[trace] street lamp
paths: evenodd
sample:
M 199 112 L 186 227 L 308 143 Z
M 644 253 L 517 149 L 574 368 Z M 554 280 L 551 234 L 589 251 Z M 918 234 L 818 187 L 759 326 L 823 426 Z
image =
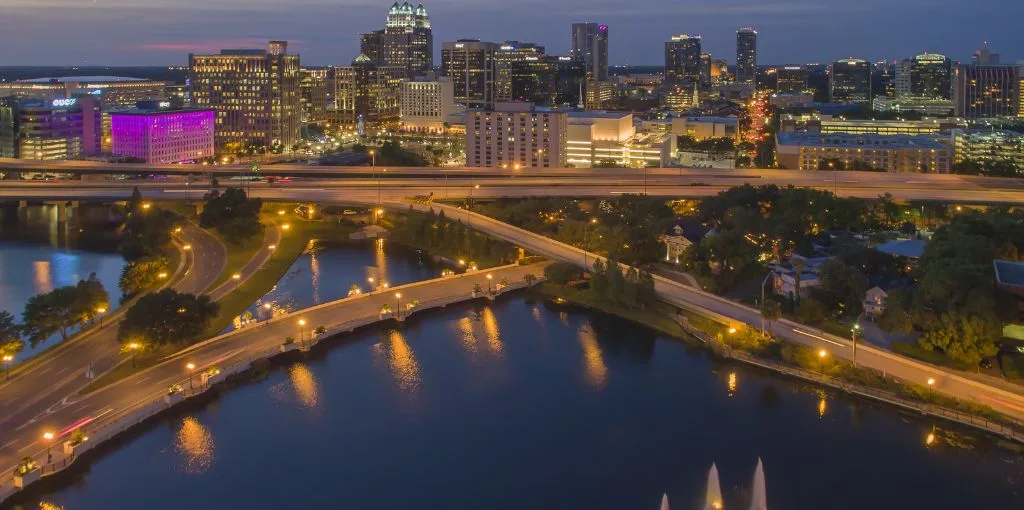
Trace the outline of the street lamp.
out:
M 935 383 L 935 379 L 933 378 L 928 378 L 927 383 L 927 385 L 929 393 L 929 397 L 931 396 L 932 388 Z
M 486 276 L 487 281 L 488 285 L 488 294 L 492 294 L 491 287 L 491 280 L 493 279 L 493 275 L 489 273 Z
M 479 183 L 470 187 L 469 194 L 469 199 L 467 203 L 467 226 L 471 226 L 471 209 L 472 205 L 473 193 L 474 189 L 479 189 Z
M 9 382 L 10 376 L 10 364 L 14 361 L 14 356 L 11 354 L 6 354 L 2 356 L 2 361 L 5 366 L 6 378 Z
M 141 345 L 137 342 L 132 342 L 126 345 L 130 353 L 130 356 L 133 369 L 137 366 L 136 361 L 136 357 L 135 353 L 141 349 Z
M 396 318 L 400 318 L 401 316 L 401 293 L 395 293 L 396 303 Z
M 823 359 L 827 357 L 827 351 L 824 349 L 820 349 L 818 352 L 818 354 L 819 358 Z
M 300 327 L 300 343 L 304 343 L 304 326 L 306 325 L 306 321 L 303 319 L 299 319 L 298 323 Z
M 587 259 L 589 247 L 588 234 L 590 225 L 594 225 L 598 223 L 597 218 L 591 218 L 591 220 L 585 225 L 584 230 L 584 267 L 584 271 L 588 270 L 588 265 Z
M 370 292 L 372 293 L 376 288 L 374 285 L 374 281 L 375 281 L 373 277 L 369 277 L 368 280 L 369 285 L 370 283 Z
M 851 336 L 853 347 L 853 352 L 852 362 L 855 368 L 857 364 L 856 358 L 857 354 L 857 334 L 860 328 L 859 323 L 855 323 L 851 329 Z
M 272 305 L 269 303 L 264 303 L 263 308 L 265 311 L 266 320 L 268 320 L 273 317 L 271 316 L 273 315 L 272 310 Z
M 194 391 L 193 378 L 193 374 L 196 367 L 195 363 L 189 362 L 185 366 L 189 373 L 189 377 L 190 391 Z
M 52 463 L 52 456 L 51 451 L 52 441 L 55 437 L 54 433 L 48 431 L 43 433 L 43 438 L 47 445 L 47 464 Z
M 98 325 L 102 327 L 102 315 L 106 313 L 107 312 L 107 308 L 102 306 L 95 309 L 95 310 L 99 317 L 98 318 Z

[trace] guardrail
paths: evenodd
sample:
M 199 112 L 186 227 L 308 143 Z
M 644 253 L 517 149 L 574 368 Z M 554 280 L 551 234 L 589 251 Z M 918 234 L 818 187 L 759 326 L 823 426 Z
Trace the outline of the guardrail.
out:
M 543 276 L 539 276 L 533 282 L 517 281 L 504 285 L 497 283 L 492 289 L 479 292 L 462 293 L 420 302 L 412 307 L 388 313 L 380 313 L 348 320 L 325 327 L 326 331 L 307 342 L 296 343 L 287 348 L 277 343 L 219 368 L 215 376 L 203 377 L 204 372 L 184 378 L 171 385 L 183 389 L 175 394 L 166 389 L 150 394 L 123 410 L 103 417 L 82 427 L 82 431 L 88 439 L 68 451 L 62 443 L 56 443 L 30 456 L 38 466 L 40 477 L 50 476 L 72 465 L 78 457 L 102 443 L 191 398 L 206 393 L 209 389 L 230 377 L 250 369 L 254 361 L 272 358 L 296 349 L 307 351 L 325 339 L 362 327 L 387 320 L 403 321 L 415 313 L 481 298 L 494 299 L 507 292 L 529 287 L 543 280 Z M 0 474 L 0 503 L 19 491 L 14 482 L 13 465 Z M 303 309 L 283 316 L 289 317 L 299 313 L 306 313 L 311 309 Z M 349 298 L 323 304 L 312 308 L 320 308 Z M 521 266 L 504 266 L 491 270 L 502 269 Z M 467 274 L 461 274 L 445 278 L 458 278 Z

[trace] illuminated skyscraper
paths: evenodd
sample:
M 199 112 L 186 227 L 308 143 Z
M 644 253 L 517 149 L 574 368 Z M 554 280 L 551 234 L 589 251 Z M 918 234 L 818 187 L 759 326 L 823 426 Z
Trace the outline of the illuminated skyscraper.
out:
M 867 103 L 871 101 L 871 65 L 865 60 L 853 58 L 837 60 L 831 65 L 830 94 L 832 102 L 858 102 Z
M 403 76 L 409 78 L 421 75 L 431 70 L 433 63 L 433 38 L 429 17 L 426 10 L 422 4 L 413 6 L 407 2 L 400 4 L 395 2 L 391 7 L 387 16 L 386 28 L 361 35 L 361 51 L 379 68 L 393 68 L 400 69 Z
M 518 41 L 507 41 L 498 47 L 495 53 L 495 97 L 499 102 L 513 99 L 512 86 L 512 78 L 513 66 L 519 62 L 540 60 L 544 55 L 545 47 L 532 43 L 522 43 Z
M 924 53 L 897 63 L 895 76 L 896 90 L 896 97 L 910 97 L 928 99 L 940 99 L 949 100 L 952 96 L 952 78 L 953 72 L 951 60 L 943 55 Z
M 572 24 L 571 58 L 585 62 L 588 79 L 598 81 L 608 81 L 608 26 L 599 23 L 587 23 L 576 23 Z
M 290 147 L 299 140 L 301 119 L 299 55 L 287 55 L 287 41 L 272 41 L 267 50 L 223 50 L 217 55 L 189 55 L 191 92 L 195 108 L 212 108 L 216 113 L 215 138 L 218 148 L 233 145 L 241 146 L 257 142 L 272 146 Z
M 956 68 L 954 104 L 956 116 L 972 118 L 1016 117 L 1021 115 L 1021 88 L 1024 84 L 1024 79 L 1021 67 L 1010 65 L 963 65 Z
M 455 101 L 470 108 L 485 107 L 494 103 L 495 91 L 495 54 L 498 48 L 498 44 L 470 39 L 462 39 L 454 42 L 444 42 L 442 48 L 442 75 L 451 79 L 454 87 Z
M 757 66 L 757 32 L 751 28 L 742 28 L 737 31 L 736 36 L 737 53 L 736 62 L 736 81 L 752 85 L 756 85 Z
M 777 83 L 776 88 L 778 93 L 783 94 L 797 94 L 805 92 L 808 88 L 808 69 L 804 66 L 784 66 L 778 68 L 776 72 Z
M 664 73 L 666 82 L 679 83 L 685 81 L 698 82 L 701 76 L 701 36 L 680 35 L 672 37 L 670 41 L 665 42 L 665 60 Z

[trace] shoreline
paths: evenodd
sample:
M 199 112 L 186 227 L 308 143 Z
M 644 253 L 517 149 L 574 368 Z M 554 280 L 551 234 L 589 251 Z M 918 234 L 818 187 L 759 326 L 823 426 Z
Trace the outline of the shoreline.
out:
M 1004 419 L 1005 423 L 971 413 L 908 397 L 882 388 L 843 378 L 819 373 L 782 361 L 773 360 L 739 348 L 727 345 L 699 327 L 693 326 L 685 315 L 681 321 L 668 317 L 663 311 L 647 310 L 630 310 L 626 314 L 620 307 L 604 306 L 598 301 L 577 290 L 545 282 L 529 291 L 540 297 L 610 314 L 642 325 L 677 339 L 706 347 L 717 358 L 741 362 L 747 365 L 818 386 L 823 386 L 842 391 L 850 396 L 863 398 L 903 410 L 909 410 L 969 427 L 984 433 L 1024 445 L 1024 427 L 992 409 L 987 410 Z

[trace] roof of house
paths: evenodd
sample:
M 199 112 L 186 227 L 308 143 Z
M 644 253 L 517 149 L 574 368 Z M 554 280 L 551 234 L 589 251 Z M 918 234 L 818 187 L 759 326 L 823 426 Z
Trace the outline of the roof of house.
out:
M 923 240 L 913 239 L 909 240 L 892 240 L 875 247 L 876 250 L 892 255 L 913 258 L 920 258 L 925 248 L 927 242 Z
M 994 265 L 996 280 L 999 285 L 1020 287 L 1024 287 L 1024 263 L 1020 262 L 1001 260 L 993 260 Z

